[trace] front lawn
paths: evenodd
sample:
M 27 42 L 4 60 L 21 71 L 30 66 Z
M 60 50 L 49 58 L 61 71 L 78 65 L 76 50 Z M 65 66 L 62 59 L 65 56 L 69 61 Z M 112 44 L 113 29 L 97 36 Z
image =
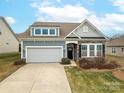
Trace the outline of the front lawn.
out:
M 84 71 L 86 70 L 82 71 L 80 70 L 76 67 L 65 67 L 65 70 L 70 84 L 72 91 L 72 93 L 124 93 L 124 81 L 122 81 L 114 77 L 111 72 L 98 72 Z
M 0 54 L 0 81 L 1 81 L 9 75 L 13 73 L 15 71 L 20 67 L 22 67 L 20 66 L 22 65 L 18 66 L 13 65 L 14 61 L 18 60 L 19 58 L 20 60 L 20 53 L 9 53 L 5 54 Z
M 108 61 L 114 60 L 121 64 L 124 64 L 124 57 L 117 56 L 111 55 L 107 55 L 106 58 Z

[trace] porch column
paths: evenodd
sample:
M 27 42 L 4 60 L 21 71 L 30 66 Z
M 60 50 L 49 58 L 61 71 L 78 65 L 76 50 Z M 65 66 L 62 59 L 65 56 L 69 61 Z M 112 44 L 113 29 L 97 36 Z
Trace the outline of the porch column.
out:
M 67 44 L 65 42 L 65 58 L 67 58 Z
M 80 48 L 79 50 L 79 44 L 77 44 L 77 58 L 76 59 L 80 58 L 79 57 L 79 52 Z

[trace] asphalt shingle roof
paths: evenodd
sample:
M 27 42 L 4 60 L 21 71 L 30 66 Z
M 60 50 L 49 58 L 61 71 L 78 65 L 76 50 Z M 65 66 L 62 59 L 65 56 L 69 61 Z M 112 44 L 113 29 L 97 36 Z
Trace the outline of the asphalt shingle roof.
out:
M 18 38 L 36 38 L 34 37 L 39 38 L 43 38 L 41 37 L 46 38 L 48 37 L 46 36 L 41 36 L 35 37 L 37 36 L 31 36 L 30 33 L 30 27 L 59 27 L 60 31 L 60 36 L 58 37 L 59 36 L 55 37 L 51 36 L 52 37 L 49 36 L 48 38 L 63 38 L 67 35 L 79 25 L 81 24 L 79 23 L 71 23 L 57 22 L 36 22 L 34 23 L 24 32 L 17 35 Z

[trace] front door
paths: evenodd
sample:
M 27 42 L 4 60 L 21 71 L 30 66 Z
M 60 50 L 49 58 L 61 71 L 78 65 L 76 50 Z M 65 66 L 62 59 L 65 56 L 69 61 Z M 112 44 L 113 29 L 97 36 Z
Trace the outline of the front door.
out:
M 73 59 L 73 47 L 69 47 L 67 48 L 68 52 L 68 57 L 69 59 Z

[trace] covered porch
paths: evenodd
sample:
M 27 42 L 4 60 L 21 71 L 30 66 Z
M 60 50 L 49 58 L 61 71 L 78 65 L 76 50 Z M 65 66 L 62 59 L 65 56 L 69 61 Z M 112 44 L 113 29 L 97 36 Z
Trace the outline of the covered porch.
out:
M 68 58 L 72 60 L 77 60 L 79 58 L 87 58 L 100 57 L 105 56 L 105 47 L 104 43 L 96 42 L 86 42 L 72 41 L 66 41 L 66 54 L 67 58 Z

